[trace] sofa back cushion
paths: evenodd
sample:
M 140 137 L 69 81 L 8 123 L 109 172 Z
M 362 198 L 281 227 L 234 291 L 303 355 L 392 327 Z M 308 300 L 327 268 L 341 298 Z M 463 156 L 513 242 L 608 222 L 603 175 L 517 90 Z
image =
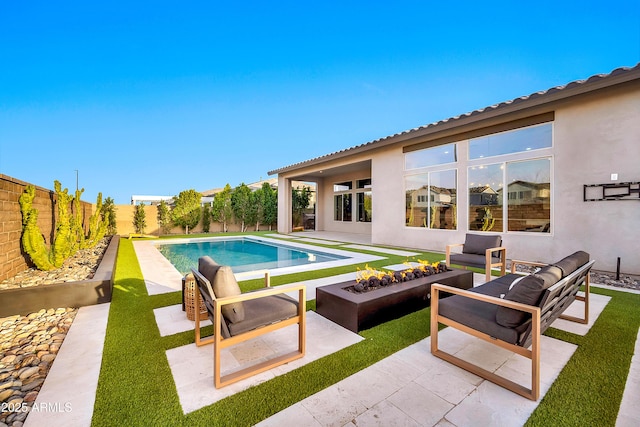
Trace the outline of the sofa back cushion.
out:
M 569 275 L 583 265 L 589 262 L 590 255 L 583 251 L 578 251 L 573 254 L 568 256 L 557 262 L 553 265 L 561 270 L 563 278 Z
M 502 241 L 501 236 L 497 235 L 488 235 L 470 234 L 466 234 L 465 242 L 463 248 L 462 252 L 468 254 L 485 255 L 488 248 L 500 247 Z
M 548 265 L 535 272 L 533 275 L 542 279 L 544 283 L 544 290 L 550 287 L 559 281 L 563 278 L 562 270 L 556 266 Z
M 230 266 L 221 266 L 218 270 L 213 283 L 213 290 L 217 298 L 222 298 L 241 295 L 241 291 Z M 245 317 L 244 307 L 242 302 L 237 302 L 235 303 L 223 305 L 221 311 L 226 320 L 232 323 L 243 321 Z
M 198 258 L 198 270 L 212 285 L 214 282 L 214 280 L 220 266 L 220 265 L 215 262 L 212 258 L 208 256 Z
M 546 288 L 544 280 L 536 275 L 528 275 L 521 280 L 507 292 L 503 299 L 529 305 L 536 306 L 540 301 L 542 294 Z M 502 326 L 512 328 L 519 326 L 529 318 L 531 314 L 506 307 L 499 306 L 496 311 L 496 322 Z

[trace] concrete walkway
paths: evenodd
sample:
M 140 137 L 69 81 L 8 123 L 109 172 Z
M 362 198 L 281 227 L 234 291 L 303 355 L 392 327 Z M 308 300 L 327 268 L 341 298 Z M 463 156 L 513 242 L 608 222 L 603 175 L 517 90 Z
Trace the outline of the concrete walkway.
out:
M 293 419 L 296 425 L 320 426 L 389 425 L 485 426 L 490 425 L 523 425 L 538 403 L 529 401 L 431 356 L 429 349 L 430 338 L 426 338 L 261 422 L 261 426 L 289 425 Z M 26 427 L 49 426 L 90 426 L 109 311 L 109 304 L 80 308 L 32 410 L 25 423 Z M 485 343 L 478 343 L 472 338 L 448 328 L 441 332 L 440 344 L 450 351 L 479 358 L 477 362 L 523 381 L 522 365 L 513 354 L 496 350 L 495 346 L 484 347 Z M 640 406 L 636 403 L 640 397 L 640 333 L 639 335 L 617 422 L 619 426 L 640 426 Z M 542 396 L 546 392 L 575 350 L 574 345 L 543 336 L 542 347 Z M 591 323 L 570 332 L 586 333 L 608 301 L 608 297 L 592 294 Z M 344 280 L 344 275 L 306 283 L 312 287 Z M 161 291 L 165 285 L 150 279 L 148 285 L 156 291 Z M 173 283 L 165 288 L 173 292 L 176 287 Z M 315 292 L 309 288 L 308 295 L 315 298 Z M 565 330 L 565 324 L 553 325 Z M 611 288 L 617 291 L 626 291 L 619 288 Z

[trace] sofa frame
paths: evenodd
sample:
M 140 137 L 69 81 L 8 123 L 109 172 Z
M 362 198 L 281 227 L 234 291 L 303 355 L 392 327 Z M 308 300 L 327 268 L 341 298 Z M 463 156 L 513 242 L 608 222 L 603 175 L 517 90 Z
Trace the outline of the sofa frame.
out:
M 524 304 L 492 296 L 460 289 L 440 284 L 433 284 L 431 288 L 431 354 L 531 400 L 538 401 L 540 393 L 540 346 L 541 336 L 557 317 L 587 325 L 589 318 L 589 273 L 595 261 L 590 261 L 545 290 L 537 306 Z M 531 387 L 529 388 L 505 378 L 444 351 L 438 347 L 438 324 L 446 325 L 513 352 L 531 360 Z M 472 299 L 529 313 L 531 318 L 515 344 L 507 342 L 443 316 L 439 311 L 440 292 L 458 295 Z M 584 301 L 584 314 L 581 318 L 563 315 L 564 310 L 575 300 Z M 515 272 L 518 264 L 544 266 L 548 264 L 515 261 L 511 271 Z M 578 294 L 579 288 L 584 285 L 584 296 Z

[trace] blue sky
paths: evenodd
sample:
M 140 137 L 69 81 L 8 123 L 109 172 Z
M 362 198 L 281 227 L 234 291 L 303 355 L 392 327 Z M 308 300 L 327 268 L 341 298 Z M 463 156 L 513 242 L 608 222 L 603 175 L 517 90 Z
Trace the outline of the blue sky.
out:
M 640 2 L 548 1 L 529 2 L 327 1 L 320 2 L 165 2 L 98 2 L 4 1 L 0 6 L 0 173 L 50 189 L 56 179 L 71 190 L 75 189 L 77 170 L 85 201 L 94 202 L 98 192 L 127 204 L 132 194 L 173 195 L 190 188 L 201 190 L 257 181 L 275 169 L 548 88 L 640 62 Z

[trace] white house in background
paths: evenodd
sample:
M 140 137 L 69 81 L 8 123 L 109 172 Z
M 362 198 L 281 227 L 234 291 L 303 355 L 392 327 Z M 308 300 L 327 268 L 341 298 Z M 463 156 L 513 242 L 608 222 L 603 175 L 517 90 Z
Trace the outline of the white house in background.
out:
M 463 242 L 466 232 L 501 234 L 508 258 L 551 262 L 578 250 L 586 250 L 597 262 L 595 268 L 614 272 L 619 256 L 623 272 L 640 274 L 637 225 L 640 215 L 640 68 L 640 64 L 556 87 L 271 171 L 269 175 L 278 175 L 279 203 L 278 232 L 291 232 L 291 186 L 294 181 L 315 182 L 317 186 L 316 230 L 367 234 L 375 244 L 443 251 L 448 243 Z M 439 188 L 450 189 L 451 201 L 446 203 L 436 195 Z

